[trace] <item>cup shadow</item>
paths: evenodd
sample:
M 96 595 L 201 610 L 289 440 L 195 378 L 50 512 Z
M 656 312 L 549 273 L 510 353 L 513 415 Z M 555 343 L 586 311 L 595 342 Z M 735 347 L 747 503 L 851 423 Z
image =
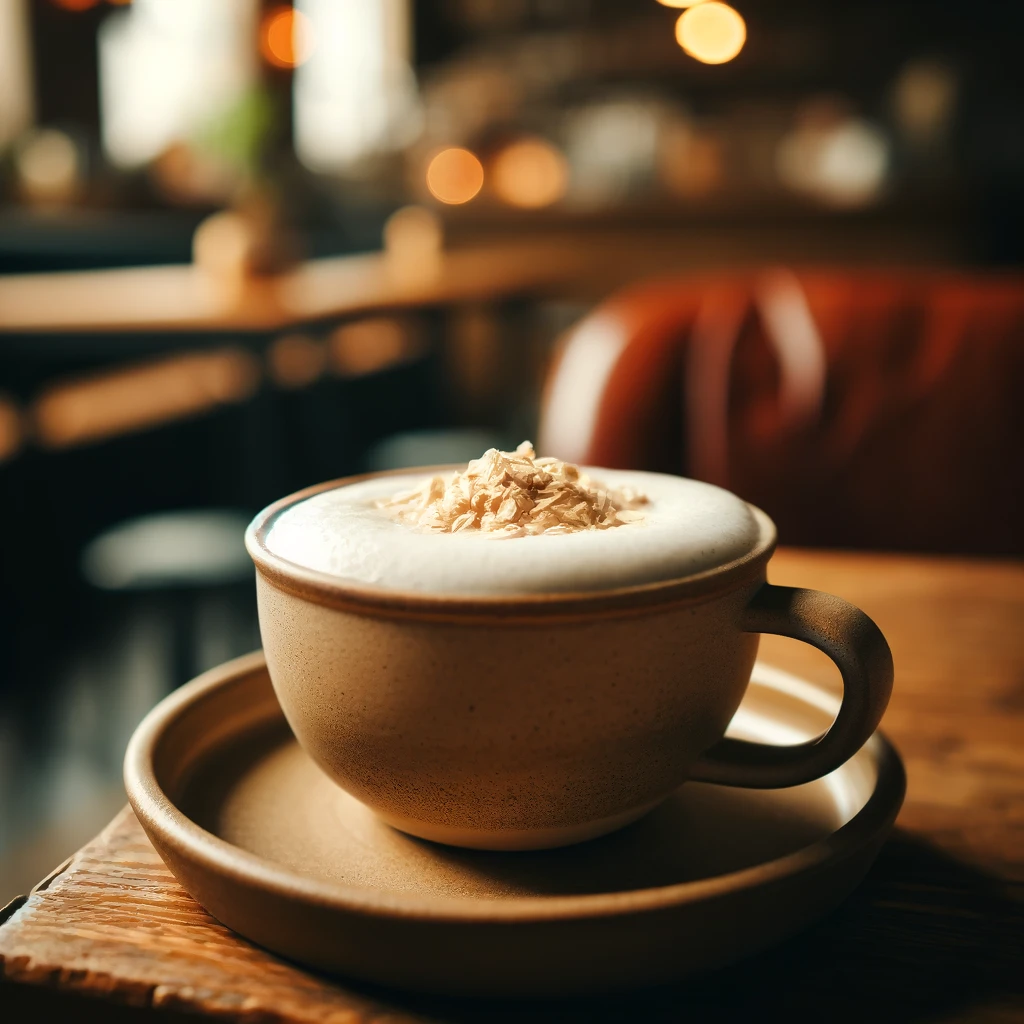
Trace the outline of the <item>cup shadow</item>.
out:
M 697 979 L 659 988 L 567 1000 L 483 1000 L 404 995 L 358 985 L 359 990 L 391 1010 L 449 1022 L 564 1022 L 808 1020 L 838 1022 L 898 1022 L 947 1019 L 959 1010 L 970 1010 L 972 1019 L 1010 1019 L 1002 1015 L 1024 1010 L 1024 903 L 1014 885 L 961 862 L 927 842 L 896 829 L 860 888 L 834 913 L 814 927 L 778 947 Z
M 834 801 L 820 784 L 774 792 L 769 799 L 760 791 L 688 783 L 636 823 L 586 843 L 547 850 L 510 853 L 459 849 L 391 833 L 391 841 L 421 851 L 436 873 L 439 866 L 461 878 L 478 878 L 491 887 L 510 894 L 559 896 L 632 891 L 674 885 L 724 875 L 783 857 L 828 836 L 840 823 Z

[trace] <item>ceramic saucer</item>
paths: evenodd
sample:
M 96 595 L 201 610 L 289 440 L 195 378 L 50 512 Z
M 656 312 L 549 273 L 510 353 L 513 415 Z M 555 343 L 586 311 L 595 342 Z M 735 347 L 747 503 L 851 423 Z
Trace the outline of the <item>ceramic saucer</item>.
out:
M 657 983 L 722 965 L 782 940 L 832 910 L 857 885 L 878 852 L 903 800 L 905 777 L 899 757 L 880 733 L 844 766 L 820 781 L 788 790 L 747 790 L 690 783 L 638 823 L 587 844 L 533 853 L 492 853 L 444 847 L 407 836 L 386 826 L 321 773 L 293 740 L 274 694 L 260 653 L 224 664 L 169 696 L 140 724 L 126 754 L 125 779 L 130 801 L 155 846 L 185 888 L 217 919 L 263 947 L 310 966 L 396 987 L 460 994 L 563 994 Z M 838 700 L 813 684 L 760 663 L 729 735 L 772 743 L 797 743 L 822 734 L 836 712 Z

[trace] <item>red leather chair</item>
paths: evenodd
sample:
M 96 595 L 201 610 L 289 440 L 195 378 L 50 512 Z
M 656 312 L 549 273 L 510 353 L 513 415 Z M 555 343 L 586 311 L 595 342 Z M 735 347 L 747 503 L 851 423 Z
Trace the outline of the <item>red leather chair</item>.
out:
M 563 338 L 545 390 L 539 435 L 540 451 L 586 464 L 677 472 L 724 486 L 765 509 L 777 522 L 783 542 L 793 544 L 986 554 L 1024 554 L 1024 278 L 945 272 L 797 272 L 777 270 L 732 275 L 660 279 L 628 288 L 598 307 Z

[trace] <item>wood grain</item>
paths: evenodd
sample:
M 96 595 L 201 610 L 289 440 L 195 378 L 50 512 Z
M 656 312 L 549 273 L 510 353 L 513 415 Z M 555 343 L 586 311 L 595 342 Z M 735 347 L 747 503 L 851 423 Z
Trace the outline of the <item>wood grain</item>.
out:
M 896 686 L 884 727 L 905 755 L 909 776 L 908 797 L 895 834 L 859 892 L 821 926 L 765 955 L 686 985 L 591 1001 L 503 1004 L 420 998 L 381 992 L 317 977 L 253 947 L 213 921 L 177 886 L 127 809 L 0 924 L 0 1005 L 49 1013 L 54 995 L 81 994 L 100 999 L 59 1004 L 78 1019 L 114 1019 L 115 1012 L 200 1013 L 220 1020 L 398 1024 L 411 1021 L 575 1021 L 805 1019 L 894 1021 L 919 1020 L 1004 1022 L 1024 1020 L 1024 660 L 1024 565 L 1007 563 L 787 551 L 775 557 L 770 577 L 774 582 L 830 590 L 862 606 L 890 639 L 896 665 Z M 763 657 L 826 683 L 835 683 L 834 668 L 807 646 L 767 637 Z
M 279 1019 L 353 1024 L 374 1018 L 375 1006 L 260 951 L 218 924 L 178 886 L 127 806 L 95 840 L 80 850 L 50 883 L 38 889 L 0 932 L 4 939 L 3 966 L 5 978 L 30 983 L 73 987 L 109 995 L 131 1005 L 190 1010 L 200 1008 L 210 1015 L 243 1020 L 272 1011 Z

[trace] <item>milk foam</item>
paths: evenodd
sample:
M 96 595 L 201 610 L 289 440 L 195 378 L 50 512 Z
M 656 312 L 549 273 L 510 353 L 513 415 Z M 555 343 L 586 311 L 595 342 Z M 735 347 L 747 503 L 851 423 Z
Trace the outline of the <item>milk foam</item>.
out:
M 663 474 L 584 468 L 595 481 L 611 488 L 634 488 L 648 497 L 643 520 L 603 530 L 588 530 L 566 534 L 498 538 L 478 533 L 422 533 L 388 516 L 375 502 L 421 484 L 423 472 L 380 477 L 326 491 L 288 507 L 274 518 L 265 545 L 274 554 L 296 564 L 358 584 L 437 595 L 504 595 L 595 591 L 683 577 L 733 561 L 751 551 L 759 538 L 758 524 L 747 505 L 728 491 L 700 482 Z

